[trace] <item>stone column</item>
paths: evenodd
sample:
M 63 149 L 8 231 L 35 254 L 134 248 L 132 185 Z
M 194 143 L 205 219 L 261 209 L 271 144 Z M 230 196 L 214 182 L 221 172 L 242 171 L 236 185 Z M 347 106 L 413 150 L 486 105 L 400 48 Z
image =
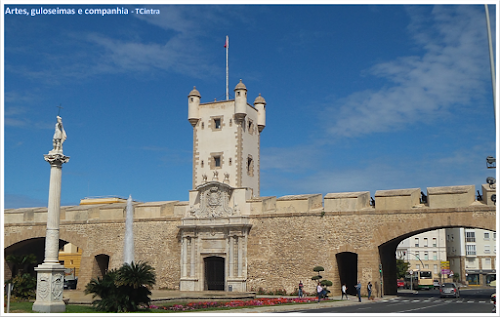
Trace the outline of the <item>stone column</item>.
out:
M 242 275 L 242 241 L 241 236 L 239 236 L 237 237 L 238 247 L 238 276 L 241 277 Z
M 195 244 L 196 239 L 195 237 L 191 237 L 190 241 L 191 249 L 190 268 L 190 276 L 193 277 L 195 276 L 195 257 L 196 253 Z
M 233 236 L 229 236 L 229 276 L 232 277 L 234 276 L 234 240 Z
M 32 307 L 33 311 L 48 313 L 65 312 L 65 305 L 62 298 L 64 279 L 64 266 L 60 264 L 58 259 L 59 249 L 59 234 L 60 212 L 61 183 L 62 175 L 62 164 L 69 161 L 69 157 L 64 155 L 61 150 L 54 150 L 43 156 L 45 160 L 50 163 L 51 167 L 49 191 L 48 209 L 46 235 L 45 252 L 45 261 L 34 270 L 37 271 L 37 283 L 36 300 Z
M 181 263 L 182 263 L 181 270 L 181 277 L 186 277 L 187 275 L 187 237 L 183 237 L 182 240 L 182 244 Z

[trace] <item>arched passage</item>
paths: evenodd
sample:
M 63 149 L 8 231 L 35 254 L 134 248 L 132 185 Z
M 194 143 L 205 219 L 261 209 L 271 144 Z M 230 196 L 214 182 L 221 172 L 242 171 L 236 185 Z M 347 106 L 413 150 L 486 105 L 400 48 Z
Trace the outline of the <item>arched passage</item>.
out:
M 404 240 L 408 238 L 421 233 L 438 229 L 455 228 L 474 228 L 470 226 L 452 226 L 434 227 L 415 230 L 416 231 L 407 232 L 382 244 L 378 248 L 381 265 L 382 263 L 383 283 L 384 295 L 397 295 L 397 286 L 396 281 L 397 277 L 396 250 L 399 244 Z M 475 227 L 477 229 L 491 230 L 491 228 Z M 432 271 L 430 268 L 424 269 L 426 270 Z
M 99 254 L 94 257 L 92 272 L 92 277 L 96 277 L 101 278 L 107 273 L 109 266 L 109 264 L 110 256 L 105 254 Z
M 205 290 L 225 290 L 225 259 L 221 257 L 213 256 L 204 258 L 205 274 Z
M 341 285 L 345 284 L 347 287 L 347 293 L 354 296 L 356 295 L 356 291 L 353 286 L 357 283 L 358 275 L 357 277 L 358 260 L 358 256 L 356 253 L 348 252 L 342 252 L 337 254 L 336 255 L 336 259 L 340 280 Z
M 7 279 L 15 273 L 19 268 L 24 269 L 25 273 L 35 274 L 34 268 L 40 264 L 43 263 L 45 255 L 45 237 L 40 237 L 36 238 L 33 238 L 20 241 L 9 246 L 4 249 L 4 260 L 10 255 L 21 256 L 30 254 L 34 254 L 36 257 L 36 263 L 32 263 L 23 268 L 16 264 L 7 262 L 4 272 L 4 277 Z M 59 249 L 69 242 L 63 240 L 59 240 Z

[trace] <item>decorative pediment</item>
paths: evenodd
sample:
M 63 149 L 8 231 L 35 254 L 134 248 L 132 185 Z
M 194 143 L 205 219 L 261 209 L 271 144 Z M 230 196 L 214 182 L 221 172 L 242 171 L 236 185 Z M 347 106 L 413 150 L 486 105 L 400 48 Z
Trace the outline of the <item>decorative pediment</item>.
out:
M 229 207 L 229 202 L 233 189 L 231 186 L 217 181 L 211 181 L 198 186 L 196 189 L 199 192 L 200 202 L 199 206 L 191 206 L 190 211 L 190 215 L 197 218 L 214 218 L 232 216 L 234 212 L 233 208 Z

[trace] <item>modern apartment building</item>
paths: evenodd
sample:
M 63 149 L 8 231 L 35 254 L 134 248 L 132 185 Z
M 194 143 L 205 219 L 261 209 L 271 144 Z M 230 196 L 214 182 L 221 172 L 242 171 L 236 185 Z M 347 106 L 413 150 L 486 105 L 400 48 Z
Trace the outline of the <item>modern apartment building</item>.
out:
M 396 250 L 396 258 L 405 260 L 405 261 L 410 263 L 410 269 L 417 270 L 427 270 L 431 271 L 436 279 L 440 278 L 441 268 L 441 262 L 447 260 L 446 253 L 446 234 L 445 229 L 438 229 L 418 234 L 403 240 L 398 246 Z M 447 275 L 442 276 L 447 278 Z
M 469 285 L 486 285 L 491 281 L 496 279 L 496 232 L 480 229 L 458 228 L 450 228 L 446 230 L 447 257 L 450 263 L 450 269 L 455 273 L 460 273 L 460 280 L 467 281 Z

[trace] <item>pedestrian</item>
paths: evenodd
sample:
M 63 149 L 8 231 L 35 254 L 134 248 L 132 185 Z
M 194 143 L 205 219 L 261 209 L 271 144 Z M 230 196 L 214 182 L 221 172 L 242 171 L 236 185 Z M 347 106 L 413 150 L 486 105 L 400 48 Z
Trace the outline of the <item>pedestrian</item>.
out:
M 355 286 L 355 287 L 357 291 L 357 295 L 360 303 L 361 301 L 361 283 L 359 280 L 358 282 Z
M 317 285 L 317 290 L 318 302 L 319 304 L 322 295 L 323 293 L 323 289 L 319 281 Z
M 302 281 L 299 281 L 298 292 L 298 297 L 301 298 L 303 297 L 303 285 Z
M 345 296 L 347 300 L 348 298 L 347 294 L 346 292 L 347 288 L 345 284 L 343 284 L 341 288 L 342 292 L 342 299 L 341 297 L 342 301 L 344 296 Z
M 372 299 L 371 296 L 372 290 L 372 286 L 371 282 L 368 282 L 367 287 L 368 294 L 368 298 L 369 300 Z

